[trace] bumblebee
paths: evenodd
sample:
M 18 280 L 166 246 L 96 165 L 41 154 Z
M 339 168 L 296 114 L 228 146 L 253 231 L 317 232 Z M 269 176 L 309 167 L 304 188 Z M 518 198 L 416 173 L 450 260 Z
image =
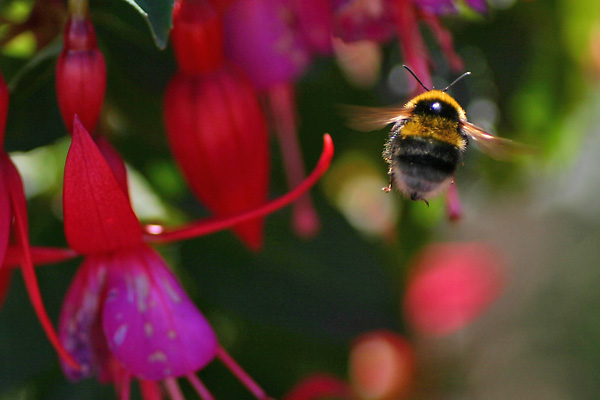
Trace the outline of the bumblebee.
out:
M 468 121 L 464 110 L 455 99 L 445 92 L 452 86 L 471 72 L 466 72 L 442 90 L 428 89 L 408 67 L 404 66 L 426 91 L 412 99 L 403 106 L 382 108 L 351 106 L 345 108 L 349 115 L 351 128 L 362 131 L 373 131 L 393 123 L 390 134 L 383 151 L 383 158 L 388 164 L 389 186 L 382 189 L 389 193 L 394 187 L 413 200 L 424 200 L 427 204 L 427 199 L 438 194 L 451 184 L 455 173 L 470 140 L 474 141 L 483 152 L 497 159 L 505 159 L 516 153 L 527 150 L 526 146 L 493 135 Z

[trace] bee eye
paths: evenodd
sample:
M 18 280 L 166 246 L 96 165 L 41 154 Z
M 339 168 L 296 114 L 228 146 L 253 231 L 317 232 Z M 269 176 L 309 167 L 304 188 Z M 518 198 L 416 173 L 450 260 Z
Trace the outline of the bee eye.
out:
M 434 114 L 440 114 L 442 110 L 442 105 L 438 102 L 433 102 L 431 105 L 431 110 L 432 110 Z

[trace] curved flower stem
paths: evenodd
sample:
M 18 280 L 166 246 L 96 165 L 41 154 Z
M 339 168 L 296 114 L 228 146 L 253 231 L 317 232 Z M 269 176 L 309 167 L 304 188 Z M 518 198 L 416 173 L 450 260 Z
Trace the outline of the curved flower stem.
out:
M 201 220 L 185 227 L 176 229 L 169 231 L 161 231 L 156 229 L 156 224 L 146 227 L 145 241 L 149 242 L 158 243 L 164 243 L 197 237 L 225 229 L 242 222 L 269 214 L 282 208 L 299 197 L 311 188 L 321 177 L 328 169 L 332 159 L 334 151 L 333 142 L 329 134 L 324 134 L 324 147 L 317 165 L 309 176 L 293 190 L 278 198 L 257 208 L 230 217 L 220 218 L 214 218 L 206 220 Z
M 78 370 L 81 368 L 65 348 L 61 342 L 52 324 L 44 306 L 39 288 L 37 277 L 34 270 L 34 266 L 31 254 L 29 250 L 29 244 L 27 220 L 26 203 L 25 197 L 21 180 L 18 172 L 6 155 L 0 161 L 4 174 L 5 182 L 8 184 L 11 203 L 14 215 L 14 229 L 18 243 L 22 250 L 22 271 L 23 277 L 28 294 L 35 312 L 49 340 L 60 356 L 71 368 Z
M 231 371 L 233 375 L 237 377 L 240 381 L 257 399 L 262 400 L 267 400 L 269 399 L 265 392 L 242 368 L 225 350 L 223 347 L 219 346 L 217 352 L 217 356 L 227 367 Z
M 305 169 L 297 134 L 297 124 L 296 107 L 293 88 L 290 83 L 277 85 L 269 90 L 267 94 L 269 108 L 279 141 L 289 187 L 294 187 L 300 184 L 305 176 Z M 300 237 L 310 237 L 315 235 L 320 225 L 318 216 L 314 208 L 309 194 L 305 193 L 296 200 L 292 207 L 292 221 L 294 230 Z
M 194 388 L 202 400 L 215 400 L 214 396 L 213 396 L 203 383 L 200 380 L 197 376 L 193 374 L 188 374 L 190 375 L 186 375 L 186 376 L 191 384 Z

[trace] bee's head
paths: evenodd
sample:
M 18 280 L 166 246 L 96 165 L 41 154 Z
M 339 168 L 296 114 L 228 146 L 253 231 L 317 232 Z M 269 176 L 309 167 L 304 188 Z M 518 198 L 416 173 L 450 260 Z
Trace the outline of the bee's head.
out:
M 459 110 L 453 105 L 440 98 L 436 98 L 436 96 L 431 96 L 430 98 L 422 99 L 415 102 L 414 107 L 414 114 L 417 115 L 439 117 L 457 122 L 459 121 Z

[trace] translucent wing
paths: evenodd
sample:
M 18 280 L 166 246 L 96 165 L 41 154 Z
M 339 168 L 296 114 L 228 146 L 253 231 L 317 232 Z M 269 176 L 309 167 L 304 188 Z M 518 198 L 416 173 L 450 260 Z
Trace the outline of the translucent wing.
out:
M 390 124 L 409 118 L 414 108 L 408 108 L 400 106 L 390 107 L 372 107 L 358 106 L 340 105 L 339 107 L 343 114 L 348 120 L 348 125 L 353 129 L 360 131 L 371 131 L 380 129 Z
M 535 148 L 507 139 L 498 137 L 491 134 L 479 127 L 466 121 L 461 121 L 462 125 L 465 132 L 478 146 L 483 152 L 496 159 L 506 160 L 520 154 L 530 154 L 535 152 Z

